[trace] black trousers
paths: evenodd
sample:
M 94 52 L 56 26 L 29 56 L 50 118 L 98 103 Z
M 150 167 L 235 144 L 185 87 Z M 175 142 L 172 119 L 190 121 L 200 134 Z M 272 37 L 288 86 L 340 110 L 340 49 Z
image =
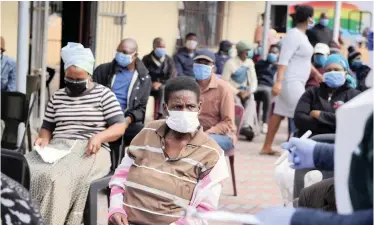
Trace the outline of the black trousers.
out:
M 143 123 L 133 123 L 127 128 L 123 137 L 124 139 L 124 144 L 125 146 L 129 146 L 133 138 L 143 129 L 144 125 Z M 125 149 L 120 149 L 120 146 L 122 141 L 122 137 L 117 140 L 117 141 L 109 143 L 111 151 L 113 151 L 115 154 L 116 159 L 118 159 L 121 161 L 123 159 L 119 159 L 119 153 L 119 152 L 124 150 Z M 124 156 L 124 153 L 121 155 Z

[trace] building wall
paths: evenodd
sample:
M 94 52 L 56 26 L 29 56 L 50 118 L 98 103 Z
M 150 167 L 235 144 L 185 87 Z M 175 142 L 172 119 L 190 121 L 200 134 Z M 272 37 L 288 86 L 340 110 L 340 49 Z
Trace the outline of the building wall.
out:
M 6 51 L 5 55 L 6 54 L 11 57 L 16 58 L 17 54 L 17 41 L 18 9 L 18 2 L 14 1 L 2 1 L 1 3 L 0 1 L 1 14 L 1 18 L 0 35 L 4 37 L 5 41 Z

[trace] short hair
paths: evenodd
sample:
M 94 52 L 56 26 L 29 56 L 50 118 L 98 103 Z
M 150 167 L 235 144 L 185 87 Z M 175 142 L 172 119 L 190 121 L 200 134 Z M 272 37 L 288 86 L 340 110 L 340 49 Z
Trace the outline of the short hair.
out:
M 277 44 L 272 44 L 269 49 L 269 50 L 273 48 L 277 48 L 280 52 L 280 46 Z
M 188 33 L 185 37 L 186 40 L 191 37 L 197 37 L 196 33 L 195 33 L 189 32 L 191 33 Z
M 308 20 L 308 18 L 313 17 L 314 13 L 314 11 L 313 7 L 305 5 L 300 5 L 302 6 L 296 6 L 296 11 L 294 16 L 296 24 L 297 23 L 302 23 Z
M 164 40 L 162 39 L 164 38 L 158 37 L 156 37 L 153 41 L 153 46 L 154 48 L 156 44 Z
M 320 16 L 320 19 L 328 18 L 325 12 L 322 12 Z
M 192 78 L 187 76 L 178 76 L 178 77 L 170 79 L 166 82 L 164 92 L 164 98 L 165 104 L 167 104 L 169 99 L 172 94 L 179 91 L 183 91 L 185 90 L 193 92 L 196 94 L 197 100 L 199 103 L 200 99 L 200 88 L 196 81 Z
M 124 44 L 125 43 L 129 43 L 133 45 L 134 45 L 135 50 L 137 53 L 138 49 L 138 45 L 135 39 L 131 38 L 125 38 L 127 39 L 123 39 L 120 43 L 120 45 Z

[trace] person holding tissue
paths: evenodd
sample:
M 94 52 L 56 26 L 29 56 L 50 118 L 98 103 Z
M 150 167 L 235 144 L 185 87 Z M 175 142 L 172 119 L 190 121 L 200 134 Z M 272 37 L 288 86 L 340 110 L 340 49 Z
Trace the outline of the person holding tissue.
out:
M 246 41 L 239 41 L 236 45 L 238 55 L 235 57 L 227 61 L 224 67 L 222 75 L 222 79 L 229 82 L 235 96 L 235 100 L 236 104 L 240 104 L 245 108 L 243 126 L 241 130 L 240 129 L 240 134 L 246 136 L 247 140 L 251 141 L 254 137 L 257 123 L 256 107 L 256 103 L 254 99 L 254 94 L 257 88 L 258 82 L 254 62 L 253 64 L 252 58 L 254 55 L 254 51 L 251 45 Z
M 60 225 L 69 224 L 81 224 L 90 183 L 108 174 L 111 164 L 108 142 L 114 141 L 123 135 L 128 125 L 125 119 L 121 108 L 115 96 L 108 88 L 93 82 L 91 78 L 95 60 L 91 50 L 78 43 L 70 43 L 61 50 L 61 56 L 64 63 L 65 75 L 65 88 L 56 91 L 50 99 L 47 106 L 41 130 L 35 144 L 37 151 L 32 151 L 25 156 L 30 167 L 31 179 L 30 191 L 32 198 L 39 202 L 41 214 L 45 220 L 46 224 Z M 69 153 L 61 158 L 57 158 L 55 152 L 67 151 Z M 44 162 L 44 158 L 49 158 L 48 162 Z

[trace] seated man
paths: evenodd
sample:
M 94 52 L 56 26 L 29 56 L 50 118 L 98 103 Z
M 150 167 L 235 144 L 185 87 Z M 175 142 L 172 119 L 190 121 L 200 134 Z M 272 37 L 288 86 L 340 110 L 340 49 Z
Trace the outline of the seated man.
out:
M 158 118 L 162 117 L 164 112 L 162 108 L 164 101 L 163 102 L 164 86 L 165 82 L 176 75 L 175 65 L 172 58 L 166 54 L 166 50 L 165 41 L 159 37 L 154 39 L 153 44 L 153 49 L 151 53 L 143 57 L 142 61 L 149 72 L 150 77 L 151 75 L 152 85 L 151 96 L 155 96 L 155 99 L 159 100 L 158 114 Z
M 202 104 L 199 119 L 204 131 L 209 134 L 209 136 L 213 138 L 224 151 L 228 151 L 232 149 L 237 139 L 236 135 L 234 98 L 229 85 L 226 81 L 217 78 L 217 77 L 213 72 L 215 57 L 211 51 L 207 50 L 198 51 L 197 55 L 194 59 L 194 63 L 193 68 L 196 79 L 200 87 Z
M 109 184 L 111 191 L 109 214 L 109 222 L 115 225 L 140 224 L 145 225 L 168 224 L 208 224 L 204 219 L 184 217 L 184 210 L 178 203 L 194 208 L 198 211 L 213 211 L 217 209 L 218 203 L 222 188 L 222 180 L 229 176 L 224 154 L 215 141 L 208 136 L 200 125 L 198 115 L 201 110 L 200 93 L 199 87 L 195 81 L 189 77 L 181 76 L 167 81 L 165 87 L 165 99 L 164 110 L 167 115 L 166 120 L 160 120 L 149 123 L 133 140 L 124 158 L 112 178 Z
M 370 67 L 364 64 L 363 63 L 361 58 L 362 56 L 360 52 L 356 50 L 352 45 L 348 49 L 349 53 L 348 58 L 348 62 L 351 69 L 355 75 L 357 80 L 357 89 L 361 91 L 365 91 L 368 88 L 365 83 L 366 78 L 371 70 Z
M 254 64 L 251 58 L 253 57 L 253 50 L 250 44 L 244 41 L 239 41 L 236 45 L 238 55 L 236 57 L 232 58 L 226 62 L 222 75 L 222 79 L 229 82 L 235 96 L 235 100 L 236 104 L 240 104 L 245 108 L 243 126 L 240 131 L 240 134 L 246 136 L 247 140 L 251 141 L 254 137 L 258 122 L 256 112 L 256 104 L 253 93 L 257 90 L 257 78 Z
M 216 71 L 215 72 L 217 76 L 221 76 L 222 72 L 223 72 L 224 64 L 231 58 L 232 52 L 232 44 L 230 41 L 226 40 L 220 42 L 219 49 L 217 53 L 215 53 L 216 60 L 215 64 L 216 68 Z
M 151 89 L 151 79 L 146 68 L 143 63 L 138 57 L 137 49 L 138 49 L 136 41 L 129 38 L 121 41 L 117 49 L 115 59 L 111 62 L 99 65 L 95 70 L 93 76 L 94 81 L 111 89 L 117 98 L 124 113 L 126 120 L 129 125 L 124 135 L 125 146 L 126 145 L 130 144 L 131 140 L 137 135 L 144 126 L 145 112 L 148 99 Z M 110 144 L 112 150 L 118 151 L 119 147 L 121 143 L 121 139 L 118 140 Z
M 306 89 L 307 89 L 314 86 L 319 86 L 320 84 L 320 74 L 324 74 L 324 65 L 330 53 L 330 49 L 328 45 L 323 43 L 317 43 L 315 47 L 314 48 L 314 54 L 312 58 L 312 65 L 313 65 L 315 69 L 312 69 L 311 73 L 308 80 L 306 84 Z
M 296 127 L 299 129 L 299 135 L 303 134 L 308 130 L 312 131 L 313 135 L 329 133 L 335 133 L 336 127 L 336 122 L 335 113 L 338 108 L 346 102 L 350 100 L 361 92 L 350 87 L 346 79 L 348 68 L 348 63 L 342 54 L 332 54 L 326 60 L 324 68 L 325 72 L 323 75 L 323 81 L 318 88 L 318 86 L 312 87 L 305 92 L 300 99 L 296 107 L 294 119 Z
M 178 77 L 179 76 L 186 76 L 193 77 L 193 59 L 196 54 L 196 49 L 198 44 L 197 39 L 197 35 L 194 33 L 188 33 L 185 38 L 185 47 L 182 48 L 178 50 L 178 51 L 174 56 L 174 60 L 176 67 Z
M 62 151 L 71 151 L 66 156 L 53 163 L 45 162 L 36 150 L 25 155 L 30 168 L 31 180 L 30 191 L 31 197 L 40 203 L 40 211 L 47 225 L 82 224 L 83 214 L 88 193 L 91 182 L 107 175 L 110 170 L 111 163 L 108 142 L 114 141 L 122 136 L 129 124 L 125 119 L 119 104 L 113 93 L 106 87 L 92 82 L 90 75 L 93 74 L 94 58 L 90 49 L 76 43 L 69 43 L 61 51 L 61 56 L 64 62 L 66 88 L 58 90 L 51 96 L 47 106 L 41 130 L 35 144 L 41 148 L 41 152 L 50 150 L 42 148 L 47 146 Z
M 271 106 L 272 91 L 272 87 L 274 83 L 274 76 L 277 70 L 277 66 L 276 64 L 278 60 L 280 49 L 279 45 L 272 45 L 269 50 L 269 54 L 268 55 L 267 60 L 261 60 L 256 63 L 255 66 L 257 77 L 258 82 L 258 86 L 256 91 L 254 95 L 257 105 L 257 115 L 259 115 L 259 106 L 262 101 L 262 127 L 261 131 L 266 134 L 268 129 L 267 122 L 270 114 L 269 110 Z

